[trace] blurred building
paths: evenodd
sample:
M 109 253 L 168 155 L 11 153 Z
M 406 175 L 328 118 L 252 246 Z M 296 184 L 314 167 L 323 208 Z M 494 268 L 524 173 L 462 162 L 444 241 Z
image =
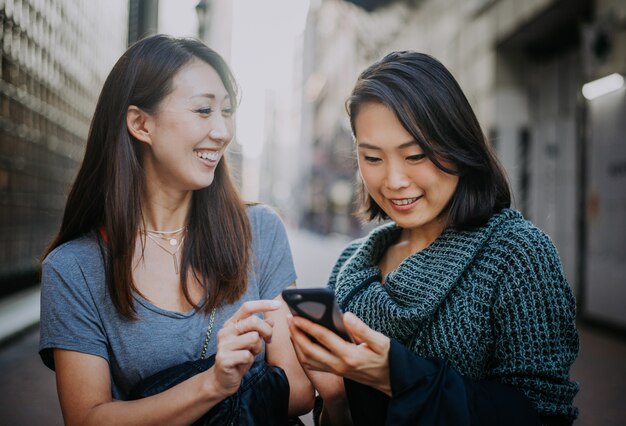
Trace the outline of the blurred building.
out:
M 159 10 L 159 0 L 128 0 L 128 29 L 127 44 L 130 45 L 139 40 L 145 37 L 156 33 L 158 28 Z
M 321 0 L 311 3 L 304 62 L 304 107 L 302 142 L 311 149 L 310 167 L 302 167 L 299 182 L 306 182 L 299 196 L 304 200 L 303 225 L 321 232 L 352 232 L 355 228 L 345 213 L 351 208 L 345 197 L 355 176 L 352 141 L 344 103 L 360 70 L 390 51 L 410 49 L 429 53 L 443 62 L 459 81 L 508 172 L 515 197 L 515 206 L 552 237 L 560 252 L 566 274 L 581 303 L 584 317 L 622 330 L 626 329 L 626 315 L 622 307 L 626 299 L 626 172 L 626 92 L 624 88 L 592 100 L 584 99 L 581 90 L 585 83 L 613 73 L 626 74 L 626 1 L 620 0 Z
M 63 0 L 0 0 L 0 33 L 1 41 L 0 72 L 0 296 L 37 283 L 38 259 L 60 225 L 66 195 L 82 157 L 91 117 L 103 82 L 114 62 L 126 47 L 128 2 L 121 0 L 102 2 Z

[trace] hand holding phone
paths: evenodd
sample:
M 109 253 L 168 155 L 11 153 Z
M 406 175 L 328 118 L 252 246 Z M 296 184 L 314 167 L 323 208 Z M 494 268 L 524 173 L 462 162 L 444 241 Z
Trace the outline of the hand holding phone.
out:
M 311 288 L 303 289 L 294 288 L 282 290 L 282 297 L 294 315 L 299 315 L 327 328 L 335 333 L 347 341 L 352 341 L 343 323 L 342 313 L 335 299 L 334 292 L 326 288 Z

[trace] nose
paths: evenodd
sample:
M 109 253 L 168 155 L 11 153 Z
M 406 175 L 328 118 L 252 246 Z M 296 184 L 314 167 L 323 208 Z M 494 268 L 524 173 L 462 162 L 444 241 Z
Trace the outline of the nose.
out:
M 220 114 L 216 114 L 212 117 L 211 124 L 211 129 L 209 132 L 209 137 L 213 140 L 217 141 L 221 143 L 225 143 L 229 142 L 232 138 L 232 126 L 227 123 L 227 120 L 231 120 L 231 118 L 226 118 Z
M 397 190 L 405 188 L 410 185 L 410 180 L 407 175 L 403 167 L 399 165 L 395 164 L 390 164 L 387 168 L 386 172 L 385 181 L 385 185 L 391 190 Z

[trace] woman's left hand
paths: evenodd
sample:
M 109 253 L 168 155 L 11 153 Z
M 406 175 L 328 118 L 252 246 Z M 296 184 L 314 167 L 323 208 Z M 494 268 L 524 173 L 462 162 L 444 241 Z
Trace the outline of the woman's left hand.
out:
M 333 332 L 324 327 L 298 316 L 292 317 L 290 321 L 290 330 L 293 344 L 300 362 L 303 367 L 308 370 L 328 372 L 351 379 L 379 390 L 391 396 L 391 390 L 389 374 L 389 360 L 390 338 L 370 328 L 354 314 L 346 313 L 343 317 L 344 324 L 355 343 L 346 341 Z M 313 337 L 318 343 L 314 343 L 309 336 Z

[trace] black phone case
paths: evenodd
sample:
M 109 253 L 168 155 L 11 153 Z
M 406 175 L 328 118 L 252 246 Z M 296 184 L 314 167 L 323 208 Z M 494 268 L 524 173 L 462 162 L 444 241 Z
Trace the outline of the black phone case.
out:
M 334 292 L 326 288 L 308 288 L 306 289 L 286 289 L 282 291 L 282 297 L 289 307 L 292 313 L 306 318 L 329 329 L 347 341 L 352 341 L 345 329 L 342 319 L 342 314 L 335 300 Z M 319 309 L 319 305 L 323 306 L 323 311 L 320 315 L 319 312 L 313 313 L 311 308 Z

